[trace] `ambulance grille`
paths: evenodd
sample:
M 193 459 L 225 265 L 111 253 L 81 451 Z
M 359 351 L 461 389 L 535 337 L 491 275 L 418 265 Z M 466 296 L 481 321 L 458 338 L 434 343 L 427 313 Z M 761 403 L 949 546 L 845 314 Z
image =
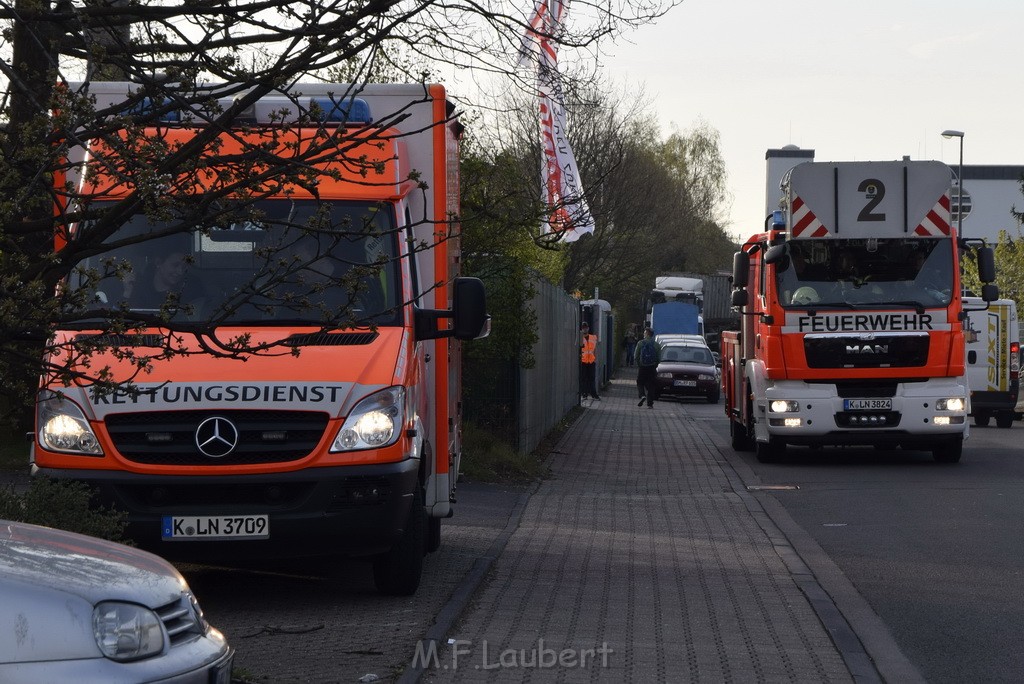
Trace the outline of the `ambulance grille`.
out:
M 869 339 L 856 336 L 805 336 L 804 344 L 808 367 L 813 368 L 903 368 L 924 366 L 927 362 L 930 338 L 926 333 L 919 335 L 877 335 Z
M 378 332 L 363 332 L 325 333 L 295 334 L 282 341 L 283 345 L 296 347 L 305 346 L 342 346 L 365 345 L 371 344 L 378 336 Z
M 215 411 L 196 411 L 131 413 L 109 415 L 105 420 L 108 433 L 115 447 L 124 458 L 137 463 L 176 466 L 204 465 L 228 466 L 296 461 L 307 456 L 321 440 L 328 423 L 328 415 L 324 412 L 227 410 Z M 196 443 L 196 431 L 201 422 L 214 415 L 228 419 L 238 430 L 238 445 L 224 457 L 212 458 L 200 452 Z

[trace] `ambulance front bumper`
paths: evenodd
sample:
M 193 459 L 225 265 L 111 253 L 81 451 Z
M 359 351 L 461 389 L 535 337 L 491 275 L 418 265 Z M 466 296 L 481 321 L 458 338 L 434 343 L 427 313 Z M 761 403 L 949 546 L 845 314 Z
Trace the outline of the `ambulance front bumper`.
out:
M 139 546 L 171 560 L 206 562 L 260 561 L 281 558 L 367 556 L 387 551 L 401 535 L 418 483 L 419 460 L 407 459 L 399 462 L 378 465 L 313 468 L 283 473 L 252 475 L 158 476 L 112 471 L 37 469 L 37 474 L 53 478 L 83 481 L 96 489 L 100 504 L 128 512 L 127 535 Z M 217 521 L 221 524 L 216 534 L 167 538 L 185 530 L 197 535 Z M 256 536 L 240 536 L 255 531 Z

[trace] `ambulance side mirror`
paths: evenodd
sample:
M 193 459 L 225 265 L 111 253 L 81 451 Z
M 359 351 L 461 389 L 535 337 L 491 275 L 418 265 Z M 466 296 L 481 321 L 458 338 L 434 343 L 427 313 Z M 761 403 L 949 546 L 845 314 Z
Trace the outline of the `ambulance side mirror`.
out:
M 488 336 L 490 331 L 490 317 L 486 310 L 486 298 L 483 282 L 478 278 L 460 277 L 455 279 L 453 285 L 451 310 L 414 309 L 414 328 L 417 341 L 453 337 L 460 340 L 478 339 Z M 452 320 L 451 327 L 442 326 L 442 321 Z
M 453 299 L 454 337 L 460 340 L 478 339 L 488 336 L 490 331 L 490 317 L 486 311 L 486 295 L 483 283 L 479 278 L 461 277 L 455 279 Z

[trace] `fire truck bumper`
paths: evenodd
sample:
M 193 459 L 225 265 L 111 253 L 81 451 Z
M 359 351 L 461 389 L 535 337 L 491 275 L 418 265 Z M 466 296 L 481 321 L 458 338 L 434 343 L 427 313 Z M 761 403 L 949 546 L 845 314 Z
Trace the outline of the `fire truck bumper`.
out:
M 900 383 L 888 396 L 877 396 L 877 392 L 860 391 L 844 388 L 841 393 L 835 384 L 812 384 L 800 382 L 780 382 L 769 388 L 759 413 L 765 436 L 792 444 L 853 444 L 926 446 L 945 443 L 958 435 L 967 436 L 969 406 L 966 385 L 955 378 L 916 383 Z

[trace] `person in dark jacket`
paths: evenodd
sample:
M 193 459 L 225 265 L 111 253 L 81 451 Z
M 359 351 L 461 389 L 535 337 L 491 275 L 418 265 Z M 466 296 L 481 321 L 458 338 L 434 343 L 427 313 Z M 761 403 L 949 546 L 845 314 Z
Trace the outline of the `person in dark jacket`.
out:
M 637 380 L 637 386 L 640 400 L 637 405 L 642 406 L 646 401 L 648 408 L 652 408 L 656 393 L 657 367 L 661 359 L 661 345 L 653 338 L 653 329 L 647 325 L 644 330 L 644 338 L 637 344 L 635 352 L 635 361 L 638 367 Z

